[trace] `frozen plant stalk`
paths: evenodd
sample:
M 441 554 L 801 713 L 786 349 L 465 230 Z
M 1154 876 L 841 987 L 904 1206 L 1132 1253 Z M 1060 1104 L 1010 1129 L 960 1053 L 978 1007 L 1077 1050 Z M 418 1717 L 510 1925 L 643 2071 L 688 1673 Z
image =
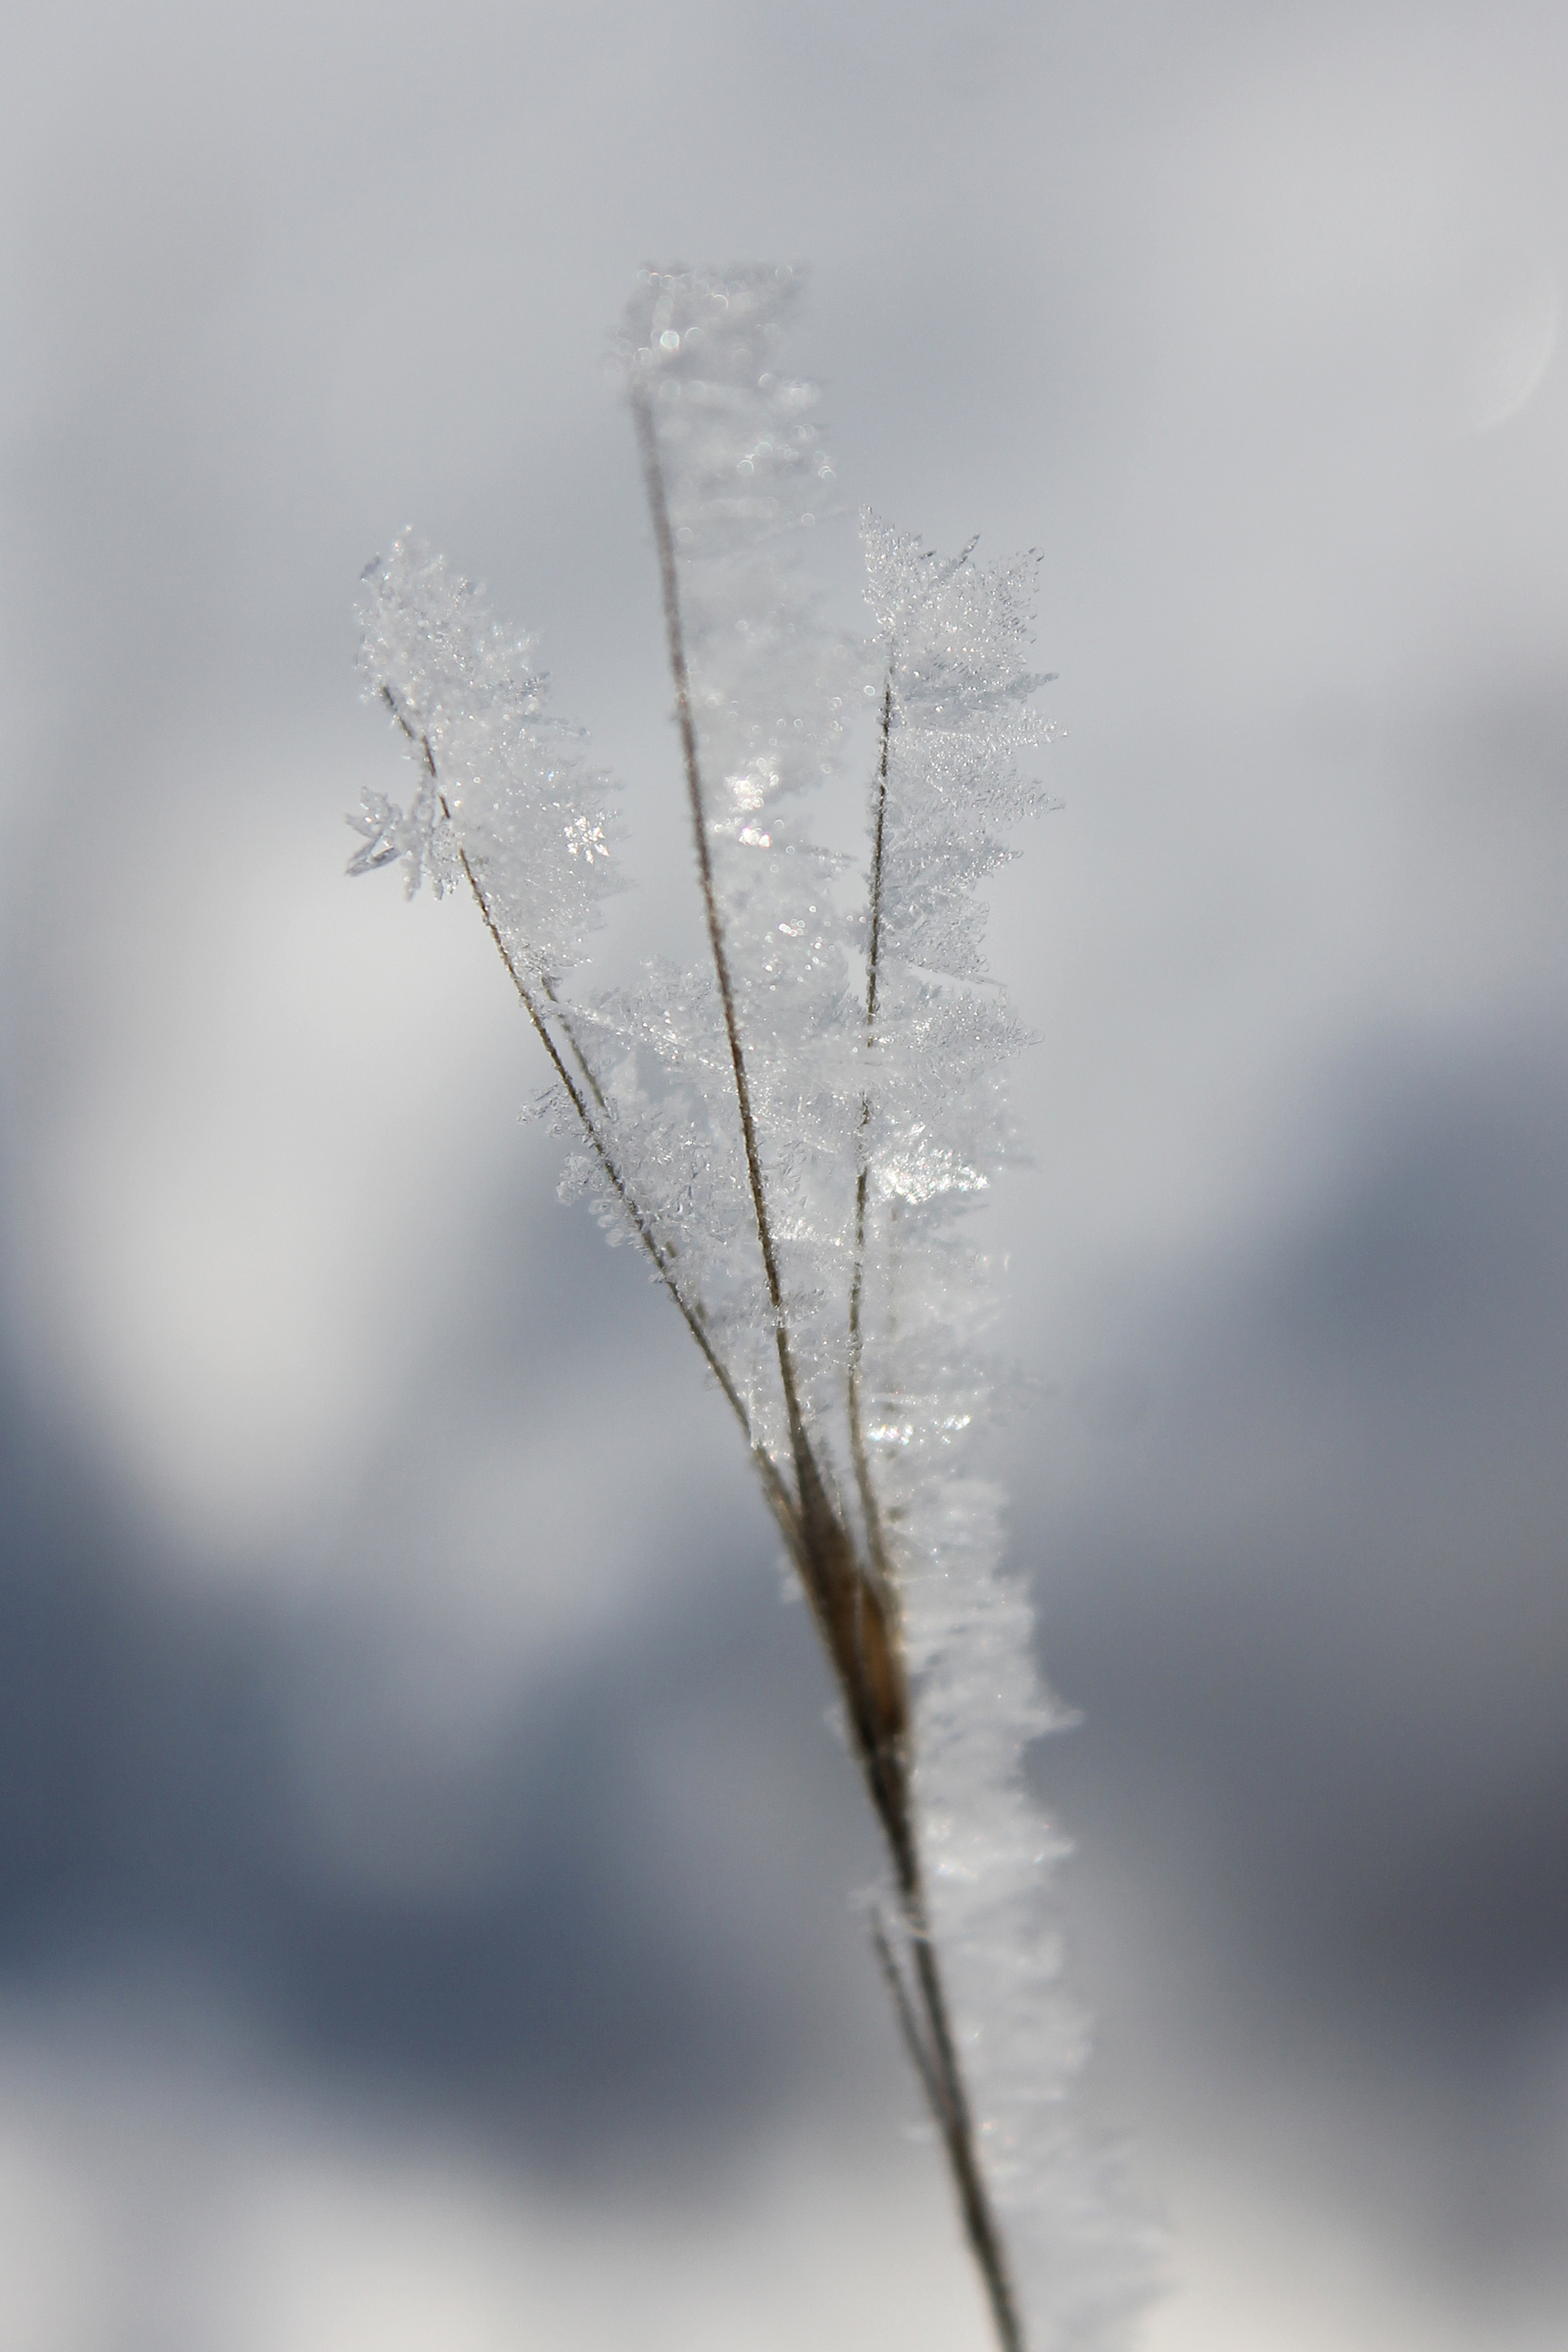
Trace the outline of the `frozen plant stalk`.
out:
M 1017 762 L 1047 735 L 1030 707 L 1033 563 L 941 562 L 868 514 L 861 520 L 874 639 L 850 648 L 821 620 L 803 560 L 838 499 L 811 388 L 775 371 L 795 271 L 642 271 L 617 345 L 647 489 L 708 954 L 699 970 L 655 969 L 630 993 L 565 988 L 616 874 L 608 785 L 547 707 L 545 681 L 446 566 L 406 540 L 368 568 L 364 676 L 406 739 L 417 779 L 411 807 L 368 800 L 352 872 L 391 863 L 470 890 L 551 1065 L 558 1121 L 572 1147 L 563 1190 L 587 1196 L 611 1237 L 637 1245 L 682 1317 L 739 1426 L 810 1605 L 843 1699 L 848 1736 L 886 1842 L 889 1881 L 872 1905 L 872 1941 L 943 2149 L 1004 2352 L 1081 2352 L 1119 2341 L 1129 2302 L 1125 2232 L 1063 2114 L 1081 2038 L 1059 1991 L 1044 1897 L 1056 1843 L 1021 1785 L 1020 1752 L 1052 1720 L 1032 1665 L 1027 1598 L 1000 1567 L 998 1495 L 966 1463 L 989 1395 L 977 1348 L 987 1300 L 968 1223 L 1009 1146 L 998 1072 L 1021 1037 L 985 974 L 977 885 L 1010 855 L 998 836 L 1039 805 Z M 867 876 L 847 907 L 843 860 L 811 845 L 802 804 L 843 765 L 853 713 L 869 700 L 877 720 Z

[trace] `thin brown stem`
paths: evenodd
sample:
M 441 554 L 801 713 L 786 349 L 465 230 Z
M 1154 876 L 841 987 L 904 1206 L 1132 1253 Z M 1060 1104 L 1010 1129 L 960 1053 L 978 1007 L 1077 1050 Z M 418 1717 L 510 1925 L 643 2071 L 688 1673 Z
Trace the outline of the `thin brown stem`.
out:
M 574 1059 L 601 1113 L 608 1116 L 609 1106 L 597 1075 L 582 1045 L 568 1008 L 562 1004 L 549 977 L 541 974 L 542 991 L 568 1041 Z
M 848 1422 L 851 1449 L 870 1555 L 878 1573 L 891 1590 L 893 1582 L 880 1512 L 864 1438 L 861 1399 L 863 1349 L 862 1314 L 868 1197 L 868 1165 L 866 1140 L 871 1111 L 869 1078 L 861 1097 L 855 1213 L 855 1235 L 849 1312 Z M 864 1047 L 868 1062 L 874 1044 L 879 981 L 886 810 L 892 708 L 891 664 L 882 705 L 876 806 L 870 877 Z
M 808 1444 L 785 1310 L 723 925 L 714 881 L 668 507 L 650 399 L 637 389 L 632 404 L 660 570 L 663 613 L 705 916 L 725 1024 L 754 1213 L 773 1319 L 780 1373 L 805 1519 L 811 1520 L 826 1506 L 819 1474 Z
M 866 1004 L 865 1021 L 868 1037 L 874 1032 L 879 982 L 884 862 L 884 846 L 893 695 L 891 662 L 885 686 L 881 716 L 877 797 L 870 880 Z
M 944 2145 L 972 2253 L 983 2281 L 1002 2352 L 1023 2352 L 1023 2337 L 1006 2257 L 977 2157 L 972 2114 L 953 2033 L 937 1949 L 929 1925 L 918 1863 L 900 1886 L 905 1931 L 912 1953 L 917 1990 L 911 1991 L 878 1913 L 872 1912 L 872 1943 L 888 1986 L 905 2043 Z
M 788 1538 L 795 1519 L 794 1505 L 773 1462 L 753 1435 L 749 1414 L 732 1378 L 718 1355 L 695 1306 L 687 1299 L 668 1263 L 668 1250 L 633 1195 L 624 1174 L 588 1106 L 585 1094 L 566 1067 L 536 998 L 508 948 L 466 846 L 459 849 L 460 862 L 481 917 L 525 1010 L 569 1100 L 600 1167 L 628 1217 L 664 1289 L 671 1298 L 743 1430 L 769 1502 Z M 441 785 L 428 736 L 413 727 L 388 685 L 382 684 L 381 695 L 406 737 L 419 748 L 445 818 L 451 823 L 453 814 Z M 585 1082 L 603 1113 L 608 1106 L 547 979 L 541 975 L 539 989 L 566 1030 Z
M 902 1874 L 912 1867 L 914 1850 L 906 1756 L 909 1705 L 892 1591 L 874 1566 L 870 1572 L 857 1559 L 852 1540 L 829 1494 L 808 1434 L 797 1380 L 721 911 L 713 872 L 671 526 L 651 404 L 645 392 L 634 388 L 632 404 L 659 564 L 668 650 L 704 908 L 730 1054 L 754 1213 L 769 1297 L 799 1493 L 800 1536 L 794 1555 L 843 1690 L 869 1790 Z
M 1022 2336 L 1005 2256 L 978 2161 L 971 2109 L 952 2030 L 941 1968 L 930 1929 L 917 1850 L 911 1838 L 899 1885 L 916 1979 L 918 2008 L 878 1919 L 872 1936 L 912 2062 L 944 2141 L 970 2246 L 985 2285 L 1002 2352 L 1021 2352 Z M 893 706 L 891 662 L 882 702 L 869 894 L 864 1027 L 867 1078 L 861 1099 L 849 1326 L 848 1416 L 851 1446 L 869 1551 L 877 1572 L 892 1591 L 893 1577 L 864 1436 L 861 1397 L 868 1187 L 867 1133 L 871 1116 L 870 1060 L 876 1042 L 885 868 L 884 857 Z
M 886 1983 L 909 2059 L 921 2082 L 933 2114 L 940 2127 L 944 2116 L 944 2092 L 935 2062 L 926 2042 L 916 2006 L 879 1914 L 873 1912 L 870 1933 L 873 1949 Z
M 922 2005 L 930 2033 L 933 2070 L 942 2092 L 940 2103 L 933 2102 L 933 2114 L 942 2132 L 971 2249 L 985 2285 L 1002 2352 L 1023 2352 L 1024 2341 L 1006 2257 L 978 2160 L 971 2109 L 953 2034 L 937 1950 L 925 1917 L 923 1892 L 917 1886 L 909 1930 Z

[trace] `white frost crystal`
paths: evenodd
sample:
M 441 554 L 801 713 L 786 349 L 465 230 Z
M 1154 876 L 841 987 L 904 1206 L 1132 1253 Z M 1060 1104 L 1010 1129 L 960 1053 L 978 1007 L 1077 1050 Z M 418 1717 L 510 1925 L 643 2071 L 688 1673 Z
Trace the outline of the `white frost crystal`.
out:
M 471 884 L 556 1065 L 562 1122 L 577 1140 L 563 1188 L 587 1194 L 611 1235 L 645 1249 L 743 1425 L 833 1655 L 851 1717 L 874 1679 L 858 1634 L 832 1634 L 833 1593 L 883 1594 L 897 1656 L 882 1733 L 858 1731 L 859 1756 L 890 1839 L 906 2000 L 917 2008 L 923 1915 L 942 1960 L 986 2189 L 1002 2223 L 1022 2328 L 1035 2352 L 1083 2352 L 1122 2341 L 1138 2279 L 1129 2232 L 1065 2107 L 1084 2036 L 1060 1990 L 1048 1883 L 1061 1844 L 1022 1785 L 1023 1748 L 1054 1721 L 1035 1671 L 1028 1595 L 1002 1563 L 1001 1497 L 971 1457 L 992 1409 L 983 1350 L 989 1288 L 971 1218 L 1010 1152 L 1001 1069 L 1024 1039 L 985 969 L 980 885 L 1012 853 L 1004 838 L 1042 800 L 1020 764 L 1050 734 L 1032 709 L 1033 557 L 990 566 L 937 557 L 868 514 L 860 525 L 875 636 L 856 646 L 825 622 L 808 561 L 840 502 L 814 393 L 778 364 L 799 274 L 758 268 L 720 272 L 644 270 L 623 319 L 618 353 L 644 443 L 677 690 L 692 730 L 687 779 L 712 882 L 715 958 L 695 972 L 657 967 L 633 991 L 557 994 L 616 882 L 609 787 L 546 706 L 546 680 L 442 562 L 404 539 L 367 571 L 366 688 L 397 716 L 417 779 L 408 812 L 378 795 L 366 803 L 352 872 L 402 861 L 410 883 Z M 875 712 L 868 879 L 811 842 L 808 798 L 840 774 L 866 710 Z M 914 1819 L 914 1859 L 900 1861 L 897 1824 Z M 877 1797 L 877 1757 L 892 1758 L 893 1796 Z
M 367 838 L 348 868 L 353 874 L 401 859 L 407 866 L 411 896 L 427 871 L 438 894 L 461 875 L 464 857 L 480 879 L 488 909 L 505 938 L 534 972 L 554 976 L 580 961 L 603 896 L 616 887 L 606 778 L 587 767 L 576 738 L 547 709 L 548 679 L 532 666 L 530 641 L 509 637 L 484 609 L 470 585 L 408 536 L 366 568 L 361 665 L 368 696 L 391 710 L 407 738 L 417 781 L 409 812 L 375 794 L 350 823 Z
M 1084 2033 L 1060 1987 L 1048 1882 L 1064 1845 L 1022 1786 L 1023 1749 L 1058 1720 L 1034 1669 L 1031 1609 L 1022 1580 L 1002 1566 L 1001 1494 L 966 1461 L 992 1402 L 981 1339 L 988 1312 L 988 1267 L 968 1239 L 971 1209 L 1006 1157 L 1010 1133 L 997 1068 L 1024 1040 L 985 974 L 979 883 L 1013 854 L 998 837 L 1042 804 L 1017 761 L 1050 738 L 1029 698 L 1046 681 L 1024 665 L 1033 625 L 1034 558 L 978 567 L 964 555 L 944 562 L 867 513 L 860 523 L 885 698 L 885 763 L 872 788 L 872 832 L 881 838 L 877 1006 L 867 1087 L 866 1160 L 881 1219 L 867 1256 L 866 1403 L 879 1486 L 896 1524 L 905 1629 L 916 1690 L 915 1784 L 932 1893 L 933 1927 L 948 1967 L 993 2192 L 1004 2220 L 1023 2304 L 1039 2349 L 1110 2345 L 1123 2335 L 1130 2304 L 1127 2225 L 1074 2127 L 1064 2099 L 1084 2056 Z

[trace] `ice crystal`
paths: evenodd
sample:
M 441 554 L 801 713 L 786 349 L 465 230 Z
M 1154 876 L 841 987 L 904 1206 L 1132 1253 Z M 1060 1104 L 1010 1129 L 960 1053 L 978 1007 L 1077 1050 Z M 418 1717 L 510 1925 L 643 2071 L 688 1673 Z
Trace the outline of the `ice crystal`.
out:
M 711 958 L 698 970 L 652 967 L 632 990 L 560 992 L 615 879 L 608 785 L 548 708 L 527 641 L 507 638 L 464 582 L 407 539 L 369 568 L 364 676 L 402 730 L 417 781 L 408 808 L 368 796 L 352 872 L 402 861 L 410 883 L 469 884 L 554 1063 L 558 1122 L 573 1142 L 562 1191 L 586 1197 L 612 1239 L 639 1245 L 677 1305 L 744 1430 L 838 1674 L 853 1744 L 889 1842 L 894 1937 L 877 1946 L 945 2143 L 1003 2344 L 1078 2352 L 1117 2341 L 1129 2299 L 1126 2233 L 1064 2118 L 1082 2032 L 1060 1991 L 1046 1894 L 1059 1840 L 1023 1789 L 1022 1750 L 1055 1719 L 1035 1674 L 1028 1595 L 1003 1565 L 1001 1500 L 975 1451 L 994 1410 L 984 1349 L 989 1286 L 972 1219 L 1011 1150 L 1001 1069 L 1025 1040 L 985 969 L 983 885 L 1042 798 L 1023 763 L 1047 740 L 1029 662 L 1036 560 L 940 559 L 869 514 L 860 520 L 874 636 L 853 645 L 825 621 L 808 558 L 840 500 L 815 393 L 780 366 L 797 271 L 642 271 L 616 345 L 647 475 Z M 841 774 L 866 708 L 876 710 L 867 876 L 812 843 L 809 796 Z
M 618 885 L 611 848 L 614 830 L 605 778 L 588 767 L 574 734 L 548 710 L 548 678 L 532 666 L 530 640 L 510 637 L 485 610 L 473 586 L 407 535 L 366 568 L 361 665 L 368 696 L 391 710 L 406 738 L 417 784 L 407 812 L 380 794 L 368 794 L 352 824 L 367 840 L 348 867 L 355 874 L 402 859 L 411 896 L 427 873 L 438 895 L 460 875 L 466 858 L 502 938 L 536 974 L 554 978 L 580 960 L 602 898 Z

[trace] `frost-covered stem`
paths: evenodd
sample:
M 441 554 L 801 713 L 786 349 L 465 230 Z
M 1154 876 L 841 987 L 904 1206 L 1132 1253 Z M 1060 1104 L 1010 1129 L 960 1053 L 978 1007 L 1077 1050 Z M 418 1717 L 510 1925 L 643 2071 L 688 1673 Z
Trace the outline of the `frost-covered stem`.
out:
M 1021 2352 L 1022 2337 L 1005 2257 L 977 2159 L 971 2110 L 956 2050 L 916 1851 L 900 1887 L 918 1987 L 912 1995 L 879 1920 L 873 1920 L 873 1942 L 909 2053 L 946 2149 L 972 2251 L 984 2282 L 1003 2352 Z M 869 1172 L 865 1141 L 872 1111 L 869 1082 L 861 1096 L 849 1328 L 848 1418 L 852 1450 L 870 1555 L 890 1592 L 894 1583 L 864 1437 L 861 1405 L 862 1317 Z M 880 963 L 885 829 L 893 705 L 891 667 L 883 695 L 869 890 L 864 1043 L 868 1060 L 875 1044 Z
M 857 1363 L 853 1426 L 870 1566 L 863 1566 L 828 1494 L 808 1436 L 797 1382 L 710 851 L 668 505 L 649 395 L 634 384 L 631 399 L 658 559 L 668 652 L 707 927 L 729 1045 L 754 1213 L 768 1291 L 799 1491 L 799 1516 L 794 1533 L 777 1509 L 843 1691 L 869 1794 L 888 1842 L 919 1989 L 911 1996 L 879 1926 L 874 1935 L 901 2025 L 945 2145 L 971 2249 L 986 2289 L 1001 2352 L 1025 2352 L 1006 2262 L 980 2167 L 970 2113 L 928 1916 L 908 1771 L 909 1705 L 896 1597 L 859 1427 Z M 867 1040 L 875 1017 L 880 920 L 882 833 L 892 704 L 891 677 L 885 690 L 867 1001 Z M 857 1191 L 857 1259 L 851 1327 L 858 1351 L 864 1249 L 866 1175 L 863 1151 Z M 869 1095 L 862 1106 L 862 1130 L 869 1120 Z
M 920 2081 L 935 2119 L 940 2128 L 944 2111 L 944 2094 L 916 2009 L 879 1914 L 873 1913 L 870 1933 L 873 1948 L 886 1983 L 909 2059 Z
M 893 697 L 892 667 L 885 684 L 881 717 L 877 798 L 869 895 L 869 924 L 867 965 L 867 997 L 865 1020 L 868 1044 L 872 1038 L 877 1005 L 883 876 L 883 856 Z M 868 1114 L 868 1104 L 862 1113 L 862 1125 Z
M 720 1389 L 740 1423 L 773 1510 L 788 1538 L 794 1521 L 794 1506 L 770 1458 L 756 1442 L 742 1398 L 695 1310 L 670 1273 L 666 1250 L 634 1197 L 589 1108 L 584 1094 L 567 1069 L 534 995 L 507 946 L 466 847 L 459 845 L 459 859 L 482 919 L 524 1008 L 574 1109 L 599 1165 L 627 1215 L 663 1287 L 673 1300 Z M 382 683 L 381 696 L 406 737 L 418 746 L 445 819 L 450 823 L 453 815 L 441 784 L 428 736 L 413 726 L 387 684 Z M 603 1111 L 604 1098 L 568 1021 L 561 1013 L 548 980 L 541 974 L 541 985 L 565 1029 L 586 1084 Z
M 903 1879 L 917 1867 L 907 1782 L 908 1697 L 893 1595 L 879 1573 L 864 1570 L 829 1494 L 808 1434 L 800 1397 L 708 832 L 672 533 L 651 405 L 644 390 L 633 388 L 632 402 L 660 569 L 662 603 L 704 908 L 730 1051 L 754 1213 L 768 1291 L 798 1489 L 800 1527 L 794 1554 L 841 1683 L 870 1792 Z
M 1002 2352 L 1024 2352 L 1024 2342 L 1004 2250 L 978 2161 L 968 2096 L 952 2033 L 937 1950 L 925 1914 L 923 1887 L 915 1885 L 910 1933 L 923 2008 L 930 2028 L 940 2100 L 932 2098 L 933 2112 L 943 2135 L 972 2252 L 984 2280 Z M 930 2078 L 922 2068 L 922 2080 L 931 2098 Z
M 855 1216 L 855 1239 L 849 1312 L 848 1420 L 851 1447 L 870 1553 L 880 1575 L 891 1585 L 892 1581 L 878 1504 L 864 1440 L 861 1406 L 862 1309 L 869 1171 L 865 1144 L 872 1106 L 868 1082 L 861 1099 Z M 868 1058 L 874 1044 L 878 987 L 883 875 L 883 854 L 892 710 L 892 672 L 885 683 L 881 721 L 876 808 L 869 888 L 865 1049 Z
M 645 391 L 635 388 L 632 403 L 661 576 L 662 598 L 705 914 L 729 1047 L 754 1212 L 773 1318 L 781 1379 L 801 1493 L 802 1514 L 809 1521 L 821 1492 L 820 1477 L 807 1440 L 785 1312 L 722 922 L 713 877 L 671 529 L 651 403 Z
M 917 1876 L 901 1889 L 906 1931 L 913 1953 L 918 1990 L 911 1992 L 879 1915 L 872 1913 L 871 1942 L 888 1986 L 905 2043 L 945 2146 L 971 2249 L 985 2287 L 1002 2352 L 1023 2352 L 1023 2338 L 1006 2258 L 976 2155 L 971 2110 L 953 2035 L 936 1947 L 927 1920 L 923 1887 Z

